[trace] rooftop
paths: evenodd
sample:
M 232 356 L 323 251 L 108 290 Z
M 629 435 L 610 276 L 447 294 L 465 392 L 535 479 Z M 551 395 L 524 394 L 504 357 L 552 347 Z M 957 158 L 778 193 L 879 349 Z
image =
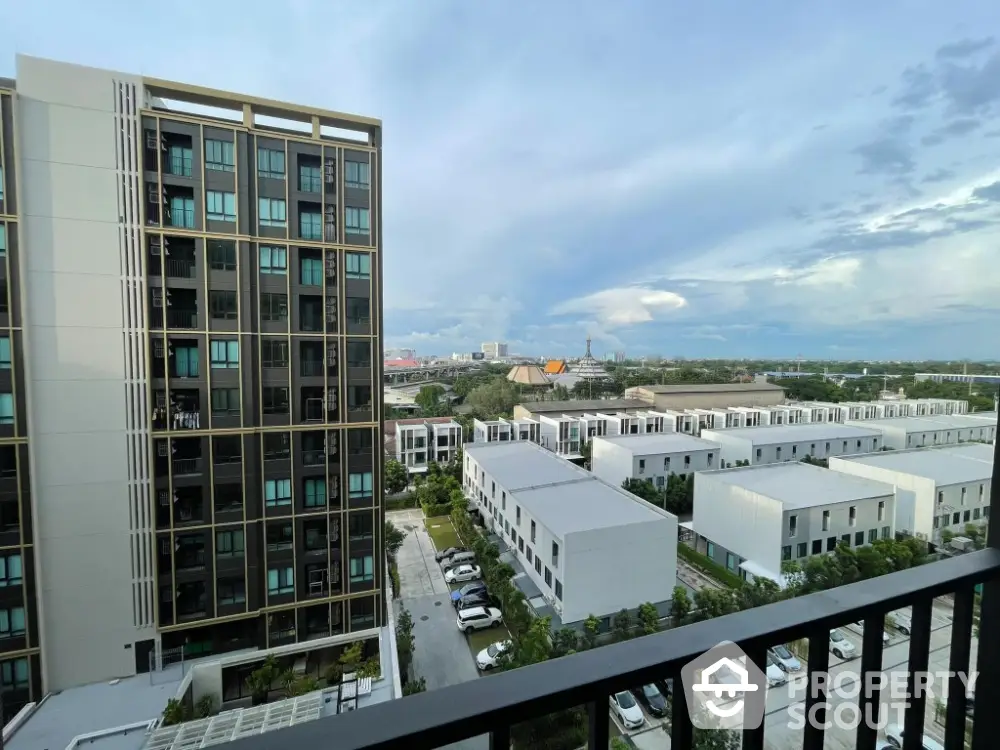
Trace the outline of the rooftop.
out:
M 895 489 L 891 484 L 860 478 L 801 462 L 789 462 L 736 468 L 696 473 L 696 489 L 698 476 L 709 476 L 715 480 L 777 500 L 782 503 L 785 509 L 808 508 L 894 495 Z
M 990 480 L 992 475 L 994 447 L 988 444 L 966 443 L 967 444 L 939 446 L 842 457 L 836 460 L 848 461 L 869 465 L 887 470 L 932 479 L 938 486 Z
M 903 417 L 863 420 L 864 424 L 880 428 L 884 427 L 902 429 L 908 433 L 925 432 L 952 429 L 964 429 L 986 427 L 997 423 L 997 413 L 983 413 L 975 415 L 936 415 L 917 417 Z M 862 420 L 849 420 L 853 423 Z
M 588 412 L 604 412 L 628 409 L 638 409 L 647 410 L 653 407 L 642 399 L 608 399 L 528 402 L 521 404 L 524 409 L 534 414 L 545 414 L 583 411 Z
M 570 533 L 632 524 L 661 519 L 669 515 L 621 489 L 605 483 L 589 472 L 531 442 L 508 442 L 468 445 L 465 452 L 533 516 L 556 536 L 562 537 Z
M 660 394 L 701 393 L 719 393 L 765 391 L 784 391 L 783 387 L 770 383 L 752 382 L 750 383 L 701 384 L 664 385 L 646 385 L 637 387 L 650 392 Z
M 531 386 L 549 386 L 551 384 L 542 369 L 535 365 L 515 365 L 507 374 L 506 379 L 510 382 Z
M 877 429 L 830 422 L 801 424 L 760 426 L 737 428 L 707 429 L 702 433 L 721 434 L 750 441 L 753 445 L 764 445 L 822 439 L 845 439 L 867 437 L 880 437 L 881 433 Z
M 640 434 L 611 437 L 598 437 L 593 440 L 609 443 L 626 449 L 635 454 L 679 453 L 687 451 L 708 450 L 720 448 L 717 443 L 680 433 L 655 433 L 651 434 Z

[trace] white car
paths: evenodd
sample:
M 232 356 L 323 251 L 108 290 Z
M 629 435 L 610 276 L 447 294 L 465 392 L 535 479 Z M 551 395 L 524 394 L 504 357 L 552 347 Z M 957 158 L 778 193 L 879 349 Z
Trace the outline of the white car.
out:
M 854 658 L 856 654 L 856 650 L 854 644 L 846 638 L 840 630 L 836 629 L 830 631 L 830 651 L 840 658 L 845 660 Z
M 448 570 L 444 574 L 445 581 L 450 584 L 481 579 L 481 570 L 479 566 L 464 564 Z
M 796 672 L 802 669 L 801 661 L 784 645 L 779 645 L 769 650 L 769 654 L 774 661 L 786 672 Z
M 483 671 L 487 671 L 497 667 L 501 657 L 511 647 L 511 641 L 497 641 L 479 652 L 476 658 L 477 667 Z
M 857 632 L 863 636 L 864 632 L 864 621 L 858 621 L 853 623 L 853 627 Z M 889 643 L 890 639 L 889 635 L 883 629 L 882 636 L 883 644 Z
M 885 728 L 886 738 L 890 746 L 897 749 L 902 747 L 903 737 L 903 728 L 894 724 L 890 724 Z M 944 750 L 944 746 L 932 738 L 924 734 L 922 740 L 922 748 L 925 750 Z
M 459 610 L 457 616 L 457 626 L 460 631 L 467 633 L 473 630 L 483 629 L 500 626 L 502 622 L 502 614 L 499 609 L 488 607 L 473 607 Z
M 631 692 L 627 691 L 622 691 L 611 696 L 609 700 L 611 709 L 615 714 L 626 729 L 635 729 L 641 727 L 645 722 L 645 718 L 642 711 Z
M 905 610 L 900 610 L 893 613 L 890 616 L 895 625 L 896 629 L 904 635 L 909 636 L 911 631 L 911 624 L 912 622 L 910 613 Z
M 785 671 L 781 666 L 778 661 L 769 654 L 767 656 L 767 663 L 766 676 L 769 688 L 787 683 L 788 677 Z

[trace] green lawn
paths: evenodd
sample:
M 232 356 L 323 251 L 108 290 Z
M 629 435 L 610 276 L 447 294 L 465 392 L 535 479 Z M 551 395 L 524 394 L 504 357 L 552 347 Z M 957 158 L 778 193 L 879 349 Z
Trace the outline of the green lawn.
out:
M 455 546 L 460 546 L 461 543 L 449 517 L 445 516 L 431 518 L 425 519 L 425 525 L 437 551 L 440 551 Z

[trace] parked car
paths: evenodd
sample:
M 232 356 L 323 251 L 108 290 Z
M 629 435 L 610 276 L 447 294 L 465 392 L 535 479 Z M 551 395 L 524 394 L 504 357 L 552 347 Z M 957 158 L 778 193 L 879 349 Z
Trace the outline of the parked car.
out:
M 801 661 L 784 645 L 779 645 L 769 650 L 769 654 L 781 669 L 786 672 L 796 672 L 802 669 Z
M 903 737 L 903 728 L 894 724 L 890 724 L 885 728 L 886 739 L 890 746 L 898 749 L 902 747 Z M 943 745 L 927 735 L 925 733 L 922 738 L 922 746 L 923 750 L 944 750 Z
M 864 632 L 864 621 L 858 621 L 853 623 L 853 627 L 859 634 L 863 636 Z M 890 639 L 889 635 L 883 630 L 882 635 L 882 639 L 884 644 L 888 643 Z
M 609 700 L 611 709 L 626 729 L 635 729 L 641 727 L 645 722 L 645 718 L 640 708 L 631 692 L 627 691 L 622 691 L 611 696 Z
M 487 587 L 484 581 L 478 580 L 469 583 L 457 590 L 451 593 L 451 599 L 453 604 L 457 609 L 460 600 L 466 596 L 477 593 L 488 594 Z
M 897 630 L 904 635 L 909 636 L 911 632 L 911 614 L 905 610 L 900 610 L 890 614 L 890 616 Z
M 475 553 L 468 550 L 462 550 L 452 554 L 447 557 L 443 558 L 439 561 L 443 568 L 447 568 L 453 566 L 465 563 L 471 563 L 475 561 Z
M 635 690 L 631 691 L 646 708 L 651 715 L 657 717 L 663 717 L 667 715 L 668 711 L 668 705 L 666 699 L 658 687 L 654 684 L 646 684 Z
M 460 609 L 457 614 L 457 626 L 460 631 L 467 633 L 473 630 L 485 629 L 492 627 L 499 627 L 502 622 L 502 615 L 499 609 L 479 606 L 467 609 Z
M 445 572 L 444 577 L 447 584 L 481 579 L 481 570 L 478 566 L 467 564 L 462 564 Z
M 456 609 L 466 609 L 478 606 L 489 606 L 491 602 L 489 597 L 485 590 L 480 590 L 462 597 L 457 603 Z
M 788 680 L 787 674 L 776 659 L 774 659 L 768 652 L 767 659 L 766 677 L 769 687 L 777 686 L 786 683 Z
M 511 641 L 498 641 L 493 643 L 485 649 L 481 650 L 478 654 L 476 658 L 477 667 L 483 671 L 488 671 L 498 666 L 499 661 L 502 656 L 511 646 Z
M 834 629 L 830 631 L 830 651 L 835 655 L 844 660 L 855 658 L 856 652 L 854 644 L 846 638 L 842 632 L 838 629 Z
M 464 547 L 457 547 L 453 546 L 440 551 L 435 556 L 435 560 L 439 563 L 452 556 L 460 552 L 466 552 L 469 550 Z
M 662 695 L 672 699 L 673 695 L 673 678 L 669 678 L 665 680 L 657 681 L 656 684 Z

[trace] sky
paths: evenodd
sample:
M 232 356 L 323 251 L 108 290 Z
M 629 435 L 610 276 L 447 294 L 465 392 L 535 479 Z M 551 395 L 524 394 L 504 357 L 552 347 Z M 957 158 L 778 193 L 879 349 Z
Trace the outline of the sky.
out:
M 630 356 L 923 359 L 997 358 L 1000 340 L 1000 21 L 994 0 L 740 1 L 685 2 L 560 0 L 537 3 L 472 0 L 256 0 L 171 3 L 50 0 L 7 4 L 0 12 L 0 75 L 13 75 L 15 51 L 379 117 L 383 120 L 384 346 L 415 348 L 419 356 L 478 350 L 481 341 L 508 341 L 512 352 L 555 357 L 581 355 L 590 334 L 595 354 L 624 350 Z

